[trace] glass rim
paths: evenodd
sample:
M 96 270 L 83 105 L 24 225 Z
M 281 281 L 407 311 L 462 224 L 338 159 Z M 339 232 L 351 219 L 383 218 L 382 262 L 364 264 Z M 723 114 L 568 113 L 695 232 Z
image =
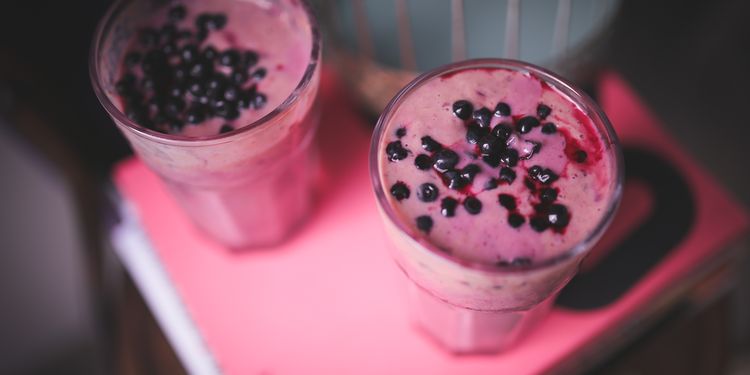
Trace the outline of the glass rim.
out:
M 390 100 L 377 121 L 370 144 L 369 159 L 370 176 L 378 205 L 391 224 L 404 235 L 430 253 L 469 269 L 497 274 L 524 272 L 548 268 L 588 251 L 604 232 L 612 220 L 621 200 L 624 178 L 624 162 L 619 140 L 608 118 L 598 104 L 588 95 L 567 80 L 548 70 L 523 61 L 497 58 L 481 58 L 460 61 L 442 66 L 421 74 L 404 87 Z M 378 158 L 380 141 L 385 134 L 385 130 L 394 112 L 405 98 L 414 90 L 431 79 L 457 71 L 475 68 L 501 68 L 531 73 L 559 91 L 575 104 L 583 109 L 595 124 L 597 134 L 608 142 L 615 156 L 613 165 L 615 180 L 608 204 L 602 218 L 584 239 L 572 247 L 559 254 L 528 265 L 508 266 L 499 266 L 458 256 L 440 249 L 398 217 L 393 207 L 389 204 L 385 189 L 381 180 Z
M 298 84 L 285 100 L 270 112 L 250 124 L 237 128 L 229 132 L 206 136 L 194 137 L 163 133 L 144 127 L 129 119 L 110 99 L 106 94 L 99 80 L 99 67 L 98 60 L 104 41 L 105 36 L 125 6 L 135 0 L 116 0 L 107 10 L 97 24 L 89 53 L 89 78 L 97 98 L 109 115 L 132 131 L 146 138 L 157 142 L 177 145 L 194 146 L 216 143 L 251 131 L 271 121 L 275 118 L 288 111 L 310 84 L 320 63 L 322 44 L 318 23 L 309 0 L 298 0 L 306 15 L 310 28 L 312 40 L 311 50 L 308 64 Z

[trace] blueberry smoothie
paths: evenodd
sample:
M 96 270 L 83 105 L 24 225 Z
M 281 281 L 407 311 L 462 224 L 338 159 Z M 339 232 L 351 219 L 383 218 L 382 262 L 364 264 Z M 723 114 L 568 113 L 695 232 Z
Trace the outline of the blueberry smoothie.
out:
M 418 323 L 449 349 L 460 352 L 497 351 L 512 343 L 545 312 L 557 292 L 573 276 L 582 257 L 605 228 L 619 200 L 621 172 L 619 152 L 610 125 L 592 101 L 566 83 L 546 71 L 521 63 L 501 60 L 473 60 L 423 75 L 400 93 L 380 119 L 373 144 L 373 178 L 397 262 L 410 280 L 412 311 Z
M 280 242 L 304 219 L 310 208 L 312 179 L 316 170 L 316 154 L 311 142 L 318 124 L 317 93 L 319 82 L 320 39 L 308 5 L 300 0 L 251 1 L 231 0 L 203 1 L 191 0 L 179 1 L 122 0 L 115 3 L 99 26 L 92 53 L 91 74 L 95 90 L 100 100 L 142 160 L 162 178 L 178 202 L 200 229 L 224 244 L 234 248 L 268 245 Z

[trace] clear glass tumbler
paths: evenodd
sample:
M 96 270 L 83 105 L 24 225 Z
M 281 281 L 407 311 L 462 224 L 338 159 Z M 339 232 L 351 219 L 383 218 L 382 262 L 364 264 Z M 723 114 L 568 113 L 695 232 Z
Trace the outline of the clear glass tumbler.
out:
M 296 0 L 277 0 L 264 5 L 237 0 L 226 0 L 222 3 L 231 3 L 230 10 L 245 6 L 275 7 L 273 17 L 285 17 L 305 26 L 296 29 L 310 47 L 303 55 L 307 59 L 304 73 L 296 87 L 280 105 L 258 120 L 228 133 L 198 137 L 160 133 L 133 122 L 124 113 L 115 89 L 120 62 L 133 36 L 147 16 L 177 2 L 157 0 L 120 0 L 113 5 L 98 26 L 90 55 L 90 77 L 98 99 L 139 156 L 164 182 L 178 203 L 201 230 L 228 247 L 241 248 L 272 245 L 283 241 L 307 216 L 311 208 L 314 175 L 317 170 L 317 154 L 313 141 L 319 121 L 317 98 L 320 76 L 321 42 L 316 21 L 307 2 Z M 254 27 L 253 19 L 243 20 L 243 27 Z
M 393 257 L 407 279 L 409 310 L 417 326 L 448 350 L 455 353 L 495 353 L 506 349 L 516 343 L 548 313 L 558 293 L 576 273 L 582 260 L 608 226 L 618 206 L 622 190 L 623 164 L 618 141 L 610 123 L 598 105 L 582 91 L 551 72 L 523 62 L 499 59 L 478 59 L 451 64 L 423 74 L 406 86 L 392 99 L 379 119 L 372 140 L 369 160 L 371 179 Z M 424 83 L 460 70 L 498 68 L 528 72 L 538 77 L 574 102 L 592 121 L 604 145 L 611 145 L 605 150 L 613 161 L 613 178 L 608 185 L 610 199 L 605 213 L 585 239 L 568 249 L 551 258 L 535 260 L 532 265 L 520 267 L 503 267 L 467 260 L 438 249 L 422 233 L 405 224 L 387 198 L 388 190 L 383 185 L 379 160 L 389 124 L 402 102 Z

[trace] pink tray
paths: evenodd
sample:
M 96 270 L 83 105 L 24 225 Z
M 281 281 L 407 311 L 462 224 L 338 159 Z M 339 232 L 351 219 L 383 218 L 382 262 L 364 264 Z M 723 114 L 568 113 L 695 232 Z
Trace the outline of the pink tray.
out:
M 556 308 L 537 330 L 512 351 L 492 356 L 453 356 L 438 349 L 410 325 L 406 314 L 400 278 L 385 249 L 385 240 L 368 176 L 367 159 L 371 127 L 353 112 L 329 73 L 324 78 L 323 97 L 326 104 L 319 141 L 322 152 L 323 169 L 318 204 L 308 224 L 281 248 L 234 253 L 199 235 L 166 192 L 160 181 L 137 158 L 120 163 L 113 178 L 125 201 L 131 203 L 152 246 L 179 298 L 221 371 L 230 374 L 389 374 L 396 373 L 435 374 L 535 374 L 548 371 L 615 328 L 624 325 L 666 291 L 698 268 L 703 262 L 719 253 L 748 226 L 748 218 L 735 201 L 667 136 L 656 120 L 622 80 L 614 74 L 604 75 L 600 87 L 600 100 L 625 144 L 636 144 L 655 150 L 681 168 L 698 198 L 696 219 L 691 232 L 684 241 L 616 302 L 597 310 L 582 312 Z M 624 205 L 613 234 L 628 232 L 641 204 Z

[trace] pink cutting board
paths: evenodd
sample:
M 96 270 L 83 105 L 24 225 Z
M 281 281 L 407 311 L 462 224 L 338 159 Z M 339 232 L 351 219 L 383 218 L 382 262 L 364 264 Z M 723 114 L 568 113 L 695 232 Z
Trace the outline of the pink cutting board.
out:
M 599 89 L 600 99 L 624 144 L 636 144 L 655 150 L 681 168 L 698 199 L 692 232 L 636 285 L 615 302 L 603 308 L 583 312 L 556 308 L 533 334 L 511 351 L 491 356 L 453 356 L 442 351 L 413 328 L 407 319 L 400 276 L 386 251 L 384 237 L 368 175 L 367 162 L 371 125 L 355 113 L 329 71 L 325 73 L 322 93 L 325 104 L 319 139 L 323 165 L 317 207 L 306 226 L 281 247 L 233 253 L 197 233 L 158 180 L 137 158 L 124 161 L 117 168 L 113 178 L 124 199 L 133 204 L 145 230 L 187 310 L 221 369 L 228 374 L 387 374 L 400 373 L 433 374 L 535 374 L 548 371 L 613 328 L 623 324 L 667 288 L 674 285 L 739 236 L 748 227 L 748 218 L 739 205 L 666 134 L 655 118 L 616 74 L 603 75 Z M 647 209 L 638 204 L 626 204 L 610 237 L 622 236 Z

